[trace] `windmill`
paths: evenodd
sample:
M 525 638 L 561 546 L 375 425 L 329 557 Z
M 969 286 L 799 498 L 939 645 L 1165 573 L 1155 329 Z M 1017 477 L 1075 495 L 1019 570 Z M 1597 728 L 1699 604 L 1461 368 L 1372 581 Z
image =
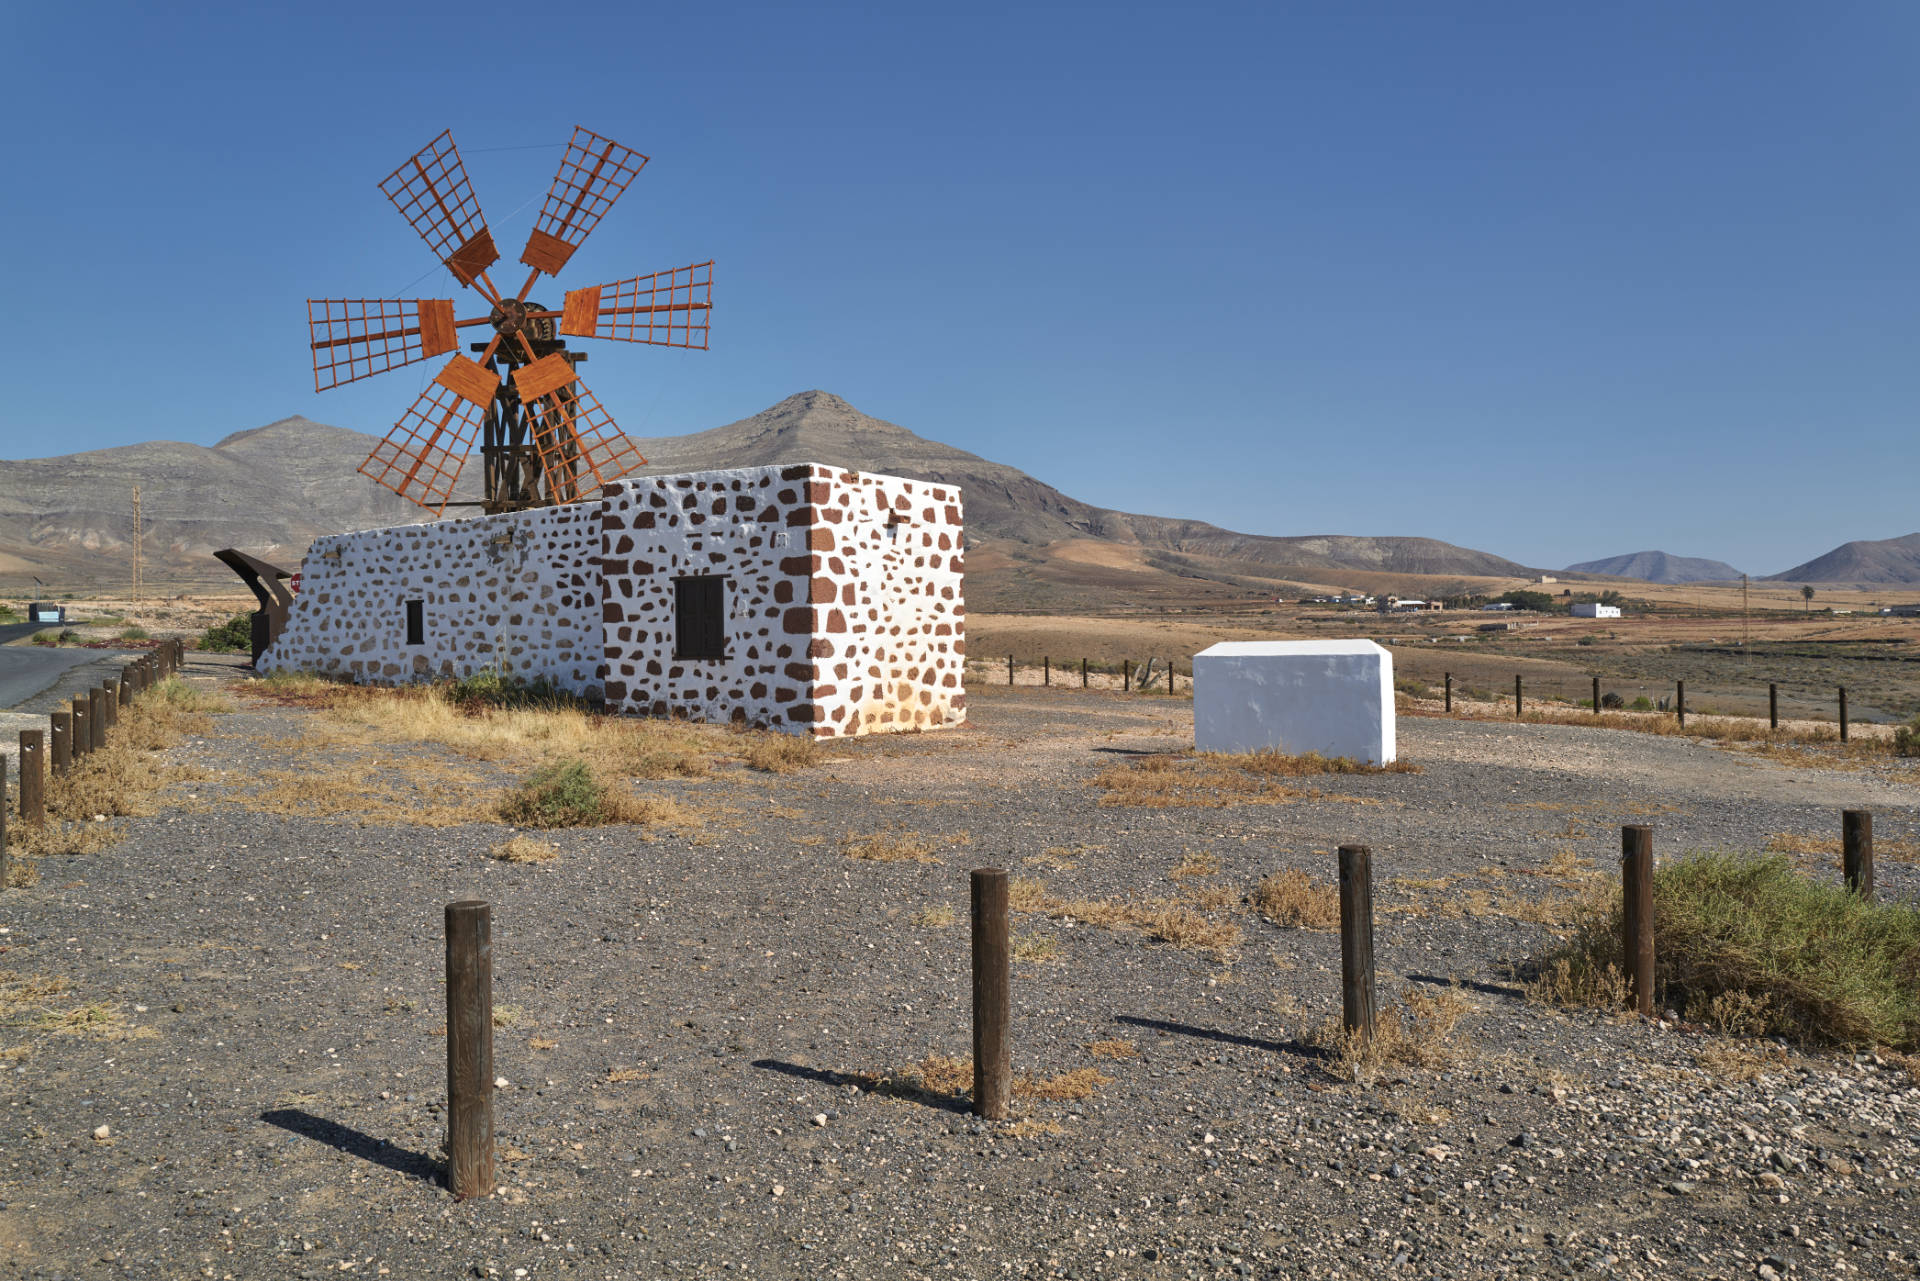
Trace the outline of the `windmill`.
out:
M 516 295 L 503 295 L 487 272 L 500 259 L 450 132 L 444 132 L 380 183 L 381 189 L 461 285 L 478 292 L 491 309 L 484 315 L 457 320 L 452 299 L 309 299 L 309 326 L 317 392 L 438 356 L 452 357 L 358 470 L 387 488 L 440 515 L 450 505 L 453 486 L 478 436 L 484 465 L 484 509 L 488 514 L 571 502 L 646 463 L 576 373 L 587 354 L 568 350 L 565 339 L 595 337 L 673 347 L 707 349 L 713 263 L 709 262 L 566 292 L 561 310 L 551 310 L 529 297 L 541 275 L 557 275 L 649 159 L 585 128 L 576 127 L 520 259 L 531 271 Z M 458 353 L 460 330 L 484 326 L 491 331 L 485 341 L 469 343 L 475 359 Z

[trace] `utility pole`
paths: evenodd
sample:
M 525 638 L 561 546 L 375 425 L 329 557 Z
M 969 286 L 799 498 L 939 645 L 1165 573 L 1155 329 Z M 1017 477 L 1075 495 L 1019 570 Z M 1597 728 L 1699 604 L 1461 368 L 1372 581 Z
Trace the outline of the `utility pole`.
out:
M 1742 647 L 1744 660 L 1749 642 L 1748 594 L 1749 584 L 1749 575 L 1744 572 L 1742 576 L 1743 584 L 1743 636 Z
M 141 563 L 142 541 L 141 497 L 139 484 L 135 483 L 132 489 L 132 522 L 133 526 L 132 547 L 132 599 L 137 602 L 142 598 L 142 567 Z

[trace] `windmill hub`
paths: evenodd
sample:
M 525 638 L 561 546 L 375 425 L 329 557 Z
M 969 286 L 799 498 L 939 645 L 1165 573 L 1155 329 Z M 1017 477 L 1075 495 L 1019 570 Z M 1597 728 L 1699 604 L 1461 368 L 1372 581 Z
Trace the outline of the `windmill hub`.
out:
M 488 318 L 494 329 L 503 337 L 510 337 L 522 331 L 526 324 L 530 309 L 527 303 L 507 297 L 495 305 Z

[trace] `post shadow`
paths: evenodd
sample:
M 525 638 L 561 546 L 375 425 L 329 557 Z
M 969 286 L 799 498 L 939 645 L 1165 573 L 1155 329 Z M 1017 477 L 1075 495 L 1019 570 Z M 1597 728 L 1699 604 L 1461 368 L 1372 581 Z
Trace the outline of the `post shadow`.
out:
M 264 1112 L 259 1119 L 290 1132 L 334 1148 L 346 1154 L 415 1178 L 437 1182 L 441 1180 L 444 1170 L 442 1163 L 423 1154 L 400 1148 L 353 1128 L 299 1109 L 283 1108 Z
M 752 1062 L 751 1067 L 811 1081 L 832 1088 L 856 1087 L 864 1093 L 878 1094 L 958 1114 L 972 1114 L 971 1098 L 964 1094 L 942 1094 L 867 1074 L 851 1073 L 808 1067 L 780 1060 L 762 1058 Z
M 1116 1022 L 1130 1026 L 1201 1039 L 1273 1053 L 1283 1053 L 1322 1061 L 1330 1056 L 1328 1051 L 1295 1038 L 1278 1041 L 1192 1025 L 1122 1014 L 1114 1016 Z

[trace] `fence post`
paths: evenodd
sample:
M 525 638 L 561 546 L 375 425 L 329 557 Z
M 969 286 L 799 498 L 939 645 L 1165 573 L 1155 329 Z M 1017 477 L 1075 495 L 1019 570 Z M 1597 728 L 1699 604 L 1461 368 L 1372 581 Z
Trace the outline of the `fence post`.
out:
M 72 760 L 72 713 L 67 711 L 55 711 L 50 714 L 50 753 L 49 764 L 52 777 L 63 777 L 70 768 Z
M 1523 718 L 1523 691 L 1522 678 L 1520 674 L 1516 674 L 1514 681 L 1515 714 L 1517 719 Z
M 19 736 L 20 786 L 20 815 L 23 823 L 43 827 L 45 819 L 45 795 L 46 773 L 43 730 L 21 730 Z
M 1595 674 L 1592 678 L 1592 710 L 1596 716 L 1600 715 L 1601 707 L 1600 678 Z
M 1011 1086 L 1011 1049 L 1008 1035 L 1011 1013 L 1007 872 L 999 868 L 979 868 L 971 872 L 971 910 L 973 990 L 974 1113 L 994 1121 L 1007 1117 Z
M 1444 674 L 1444 711 L 1450 714 L 1452 709 L 1453 695 L 1453 679 L 1450 671 Z
M 113 682 L 116 690 L 118 705 L 124 707 L 131 705 L 133 694 L 133 683 L 124 670 L 120 677 Z
M 1168 659 L 1168 689 L 1169 695 L 1174 695 L 1177 691 L 1177 672 L 1173 658 Z
M 7 845 L 8 802 L 6 782 L 6 762 L 4 757 L 0 755 L 0 893 L 5 890 L 10 872 Z
M 1872 814 L 1867 810 L 1845 810 L 1843 814 L 1843 872 L 1847 888 L 1864 899 L 1872 899 L 1874 891 L 1874 873 L 1872 843 Z
M 77 764 L 91 749 L 91 735 L 88 700 L 84 697 L 77 697 L 72 700 L 71 739 L 70 748 L 72 761 Z
M 1777 683 L 1769 683 L 1769 709 L 1770 729 L 1777 730 L 1779 726 Z
M 1050 686 L 1050 656 L 1043 655 L 1043 686 Z
M 87 692 L 89 752 L 103 749 L 106 744 L 106 722 L 102 687 L 95 687 Z
M 1130 692 L 1131 686 L 1131 676 L 1130 659 L 1123 659 L 1123 692 Z
M 1375 997 L 1371 895 L 1370 847 L 1362 845 L 1343 845 L 1338 848 L 1338 869 L 1342 973 L 1343 1025 L 1346 1032 L 1364 1042 L 1372 1037 L 1375 1019 Z
M 116 681 L 109 680 L 101 684 L 103 720 L 103 731 L 117 727 L 119 698 Z
M 1081 685 L 1083 689 L 1088 688 L 1088 661 L 1084 656 L 1081 661 Z
M 1622 865 L 1624 950 L 1630 994 L 1634 1008 L 1642 1015 L 1652 1015 L 1654 1000 L 1654 968 L 1652 827 L 1645 825 L 1624 825 L 1622 829 Z
M 1849 725 L 1847 695 L 1846 688 L 1843 686 L 1838 688 L 1839 728 L 1839 740 L 1843 745 L 1849 741 Z
M 1676 681 L 1676 707 L 1679 727 L 1684 729 L 1686 721 L 1685 696 L 1684 679 Z
M 1014 655 L 1009 654 L 1007 664 L 1008 680 L 1009 686 L 1015 685 L 1015 660 Z
M 494 1188 L 494 1148 L 490 906 L 484 901 L 467 900 L 448 904 L 445 910 L 448 1093 L 447 1184 L 455 1198 L 462 1200 L 488 1195 Z

